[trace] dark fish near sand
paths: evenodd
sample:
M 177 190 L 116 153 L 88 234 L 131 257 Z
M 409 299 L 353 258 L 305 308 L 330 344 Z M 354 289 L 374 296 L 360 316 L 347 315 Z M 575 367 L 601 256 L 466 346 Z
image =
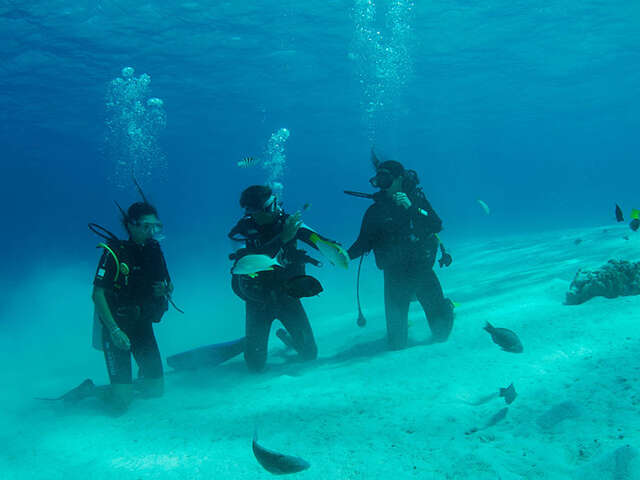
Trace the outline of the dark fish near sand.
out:
M 295 276 L 285 282 L 285 292 L 292 297 L 297 298 L 311 297 L 317 295 L 323 291 L 323 287 L 317 279 L 308 275 L 302 275 L 298 276 Z
M 508 412 L 508 407 L 505 407 L 492 416 L 485 426 L 485 429 L 495 425 L 505 418 Z
M 488 321 L 484 329 L 491 334 L 493 342 L 500 346 L 505 351 L 513 353 L 519 353 L 523 352 L 523 347 L 517 335 L 511 330 L 504 328 L 499 328 L 493 327 Z
M 296 473 L 310 468 L 310 464 L 302 458 L 287 455 L 272 451 L 265 448 L 257 443 L 257 430 L 254 434 L 252 445 L 253 452 L 260 465 L 272 474 L 279 475 Z
M 479 428 L 473 427 L 464 434 L 469 435 L 479 431 L 487 429 L 495 425 L 501 421 L 505 418 L 508 412 L 508 407 L 504 407 L 499 411 L 491 417 L 484 427 Z
M 624 220 L 623 213 L 620 207 L 616 203 L 615 208 L 615 213 L 616 221 L 619 222 L 623 222 Z
M 500 388 L 500 391 L 499 396 L 504 398 L 506 403 L 506 404 L 510 404 L 514 401 L 517 396 L 517 393 L 513 384 L 512 382 L 507 388 Z
M 511 404 L 515 399 L 517 395 L 512 382 L 508 387 L 499 389 L 499 392 L 495 392 L 484 396 L 472 402 L 466 402 L 471 405 L 478 406 L 486 403 L 494 399 L 502 396 L 507 404 Z
M 80 385 L 74 388 L 68 392 L 58 397 L 52 398 L 36 398 L 37 400 L 54 401 L 62 400 L 66 403 L 75 403 L 82 399 L 92 395 L 96 387 L 94 383 L 91 379 L 85 379 Z

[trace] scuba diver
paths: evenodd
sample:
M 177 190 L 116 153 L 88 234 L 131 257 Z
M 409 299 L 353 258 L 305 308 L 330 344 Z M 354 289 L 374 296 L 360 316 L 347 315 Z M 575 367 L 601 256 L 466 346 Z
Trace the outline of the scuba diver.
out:
M 103 401 L 109 412 L 118 415 L 124 413 L 135 395 L 148 398 L 161 396 L 164 391 L 163 364 L 153 330 L 153 324 L 159 322 L 171 303 L 180 312 L 171 299 L 173 287 L 160 245 L 162 227 L 155 207 L 147 201 L 139 185 L 134 181 L 143 201 L 133 203 L 126 212 L 115 202 L 122 215 L 122 222 L 128 234 L 128 240 L 121 240 L 108 230 L 94 223 L 89 224 L 90 230 L 106 240 L 97 246 L 104 249 L 99 262 L 93 283 L 92 299 L 94 303 L 93 347 L 103 351 L 111 385 L 96 386 L 91 379 L 87 379 L 78 386 L 60 397 L 42 400 L 62 400 L 66 403 L 74 403 L 86 397 L 96 397 Z M 132 376 L 131 354 L 139 367 L 135 388 Z
M 244 246 L 228 257 L 235 262 L 231 271 L 233 291 L 246 303 L 246 334 L 244 350 L 245 361 L 250 371 L 257 372 L 264 370 L 266 364 L 269 335 L 272 323 L 277 317 L 287 331 L 278 330 L 278 335 L 284 343 L 294 348 L 303 362 L 317 358 L 317 348 L 312 329 L 300 298 L 317 294 L 321 289 L 317 280 L 305 275 L 305 264 L 320 266 L 320 262 L 307 255 L 305 251 L 297 249 L 297 239 L 316 249 L 331 249 L 335 253 L 334 260 L 348 262 L 346 251 L 337 244 L 319 235 L 301 222 L 301 212 L 291 215 L 286 214 L 279 205 L 276 197 L 269 186 L 256 185 L 245 188 L 240 197 L 240 206 L 245 210 L 245 214 L 227 235 L 234 241 L 244 242 Z
M 349 257 L 354 260 L 373 249 L 377 267 L 384 271 L 384 296 L 388 343 L 390 349 L 395 350 L 406 348 L 408 340 L 408 313 L 410 303 L 415 296 L 424 310 L 432 333 L 432 342 L 444 342 L 448 337 L 453 327 L 453 303 L 444 297 L 441 285 L 433 269 L 438 248 L 442 251 L 440 266 L 451 264 L 451 257 L 446 252 L 437 235 L 442 229 L 442 222 L 428 201 L 419 185 L 419 178 L 415 171 L 405 169 L 400 162 L 389 160 L 381 162 L 371 153 L 376 174 L 369 182 L 380 191 L 372 195 L 346 191 L 350 194 L 373 199 L 374 203 L 366 210 L 358 238 L 348 251 Z M 364 318 L 361 313 L 357 324 L 364 325 Z
M 159 322 L 167 310 L 173 287 L 160 245 L 156 239 L 162 231 L 156 208 L 142 197 L 144 201 L 133 203 L 126 213 L 121 209 L 123 224 L 129 236 L 128 240 L 119 240 L 111 233 L 106 243 L 99 244 L 104 248 L 95 277 L 92 297 L 100 324 L 94 326 L 94 346 L 103 350 L 111 385 L 104 398 L 116 412 L 126 410 L 134 395 L 131 360 L 132 354 L 138 365 L 140 381 L 136 385 L 136 389 L 142 396 L 151 397 L 162 396 L 164 389 L 162 361 L 153 330 L 153 324 Z

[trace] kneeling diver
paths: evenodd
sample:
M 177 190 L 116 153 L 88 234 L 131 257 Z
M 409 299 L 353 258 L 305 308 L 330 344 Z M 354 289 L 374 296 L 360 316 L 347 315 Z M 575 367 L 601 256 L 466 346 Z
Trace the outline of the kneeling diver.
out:
M 415 295 L 423 308 L 432 332 L 432 341 L 437 342 L 446 341 L 453 327 L 453 303 L 444 297 L 441 285 L 433 269 L 439 244 L 443 255 L 439 266 L 450 265 L 451 258 L 440 244 L 437 234 L 442 230 L 442 222 L 420 188 L 417 172 L 406 170 L 402 164 L 392 160 L 381 162 L 373 155 L 373 162 L 377 173 L 369 182 L 380 190 L 371 196 L 374 202 L 365 212 L 359 236 L 348 251 L 349 257 L 354 260 L 373 249 L 377 267 L 384 271 L 384 292 L 386 323 L 389 348 L 394 350 L 406 348 L 408 340 L 408 313 L 411 300 Z M 359 324 L 365 320 L 360 315 Z

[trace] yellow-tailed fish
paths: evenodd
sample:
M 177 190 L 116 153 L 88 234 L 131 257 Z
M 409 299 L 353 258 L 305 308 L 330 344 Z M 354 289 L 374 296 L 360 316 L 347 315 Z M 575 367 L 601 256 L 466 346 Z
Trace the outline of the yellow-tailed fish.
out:
M 342 246 L 324 239 L 315 233 L 311 233 L 310 238 L 311 242 L 313 242 L 324 257 L 328 259 L 331 264 L 335 266 L 339 266 L 345 269 L 348 269 L 349 257 L 347 253 Z

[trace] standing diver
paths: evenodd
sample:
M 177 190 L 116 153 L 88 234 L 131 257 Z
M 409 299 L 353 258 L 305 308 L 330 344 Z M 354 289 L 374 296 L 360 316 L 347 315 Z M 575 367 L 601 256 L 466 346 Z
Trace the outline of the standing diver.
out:
M 442 222 L 426 198 L 419 184 L 417 173 L 412 170 L 406 170 L 401 163 L 391 160 L 380 162 L 373 156 L 373 162 L 377 173 L 369 182 L 381 190 L 370 197 L 375 201 L 366 211 L 358 238 L 348 251 L 349 257 L 354 260 L 373 249 L 377 267 L 384 271 L 384 297 L 389 349 L 396 350 L 406 348 L 408 340 L 408 314 L 410 302 L 416 296 L 426 315 L 432 334 L 432 342 L 445 342 L 453 327 L 453 303 L 444 297 L 441 285 L 433 269 L 439 244 L 437 233 L 442 230 Z M 439 265 L 450 264 L 450 256 L 442 249 L 444 258 Z
M 91 229 L 105 238 L 106 242 L 98 245 L 104 249 L 94 280 L 93 299 L 97 318 L 100 322 L 94 325 L 94 347 L 103 350 L 111 385 L 106 387 L 95 387 L 93 395 L 101 398 L 114 413 L 124 413 L 134 397 L 131 358 L 132 354 L 139 367 L 140 378 L 135 387 L 136 391 L 144 397 L 157 397 L 163 394 L 164 386 L 162 361 L 153 330 L 153 324 L 159 322 L 167 308 L 173 288 L 161 247 L 156 238 L 162 230 L 157 211 L 143 196 L 143 201 L 134 203 L 125 212 L 121 209 L 123 224 L 129 236 L 129 240 L 121 240 L 106 230 L 94 224 L 89 225 Z M 96 228 L 109 234 L 105 236 L 99 233 Z
M 319 243 L 337 245 L 302 224 L 300 211 L 293 215 L 286 214 L 279 206 L 277 200 L 269 186 L 255 185 L 245 189 L 240 195 L 240 206 L 245 210 L 245 214 L 227 235 L 233 240 L 244 242 L 244 247 L 229 256 L 236 263 L 249 255 L 277 258 L 278 263 L 273 269 L 247 274 L 234 274 L 232 268 L 232 289 L 246 304 L 246 334 L 244 355 L 246 364 L 251 371 L 258 372 L 264 370 L 266 364 L 269 335 L 272 323 L 277 318 L 287 330 L 277 332 L 281 339 L 296 350 L 303 362 L 317 358 L 317 347 L 308 318 L 299 297 L 308 295 L 290 295 L 292 282 L 304 283 L 311 278 L 305 276 L 305 264 L 310 263 L 317 266 L 321 263 L 307 255 L 305 251 L 295 248 L 298 239 L 317 249 Z M 346 262 L 346 252 L 339 248 Z

